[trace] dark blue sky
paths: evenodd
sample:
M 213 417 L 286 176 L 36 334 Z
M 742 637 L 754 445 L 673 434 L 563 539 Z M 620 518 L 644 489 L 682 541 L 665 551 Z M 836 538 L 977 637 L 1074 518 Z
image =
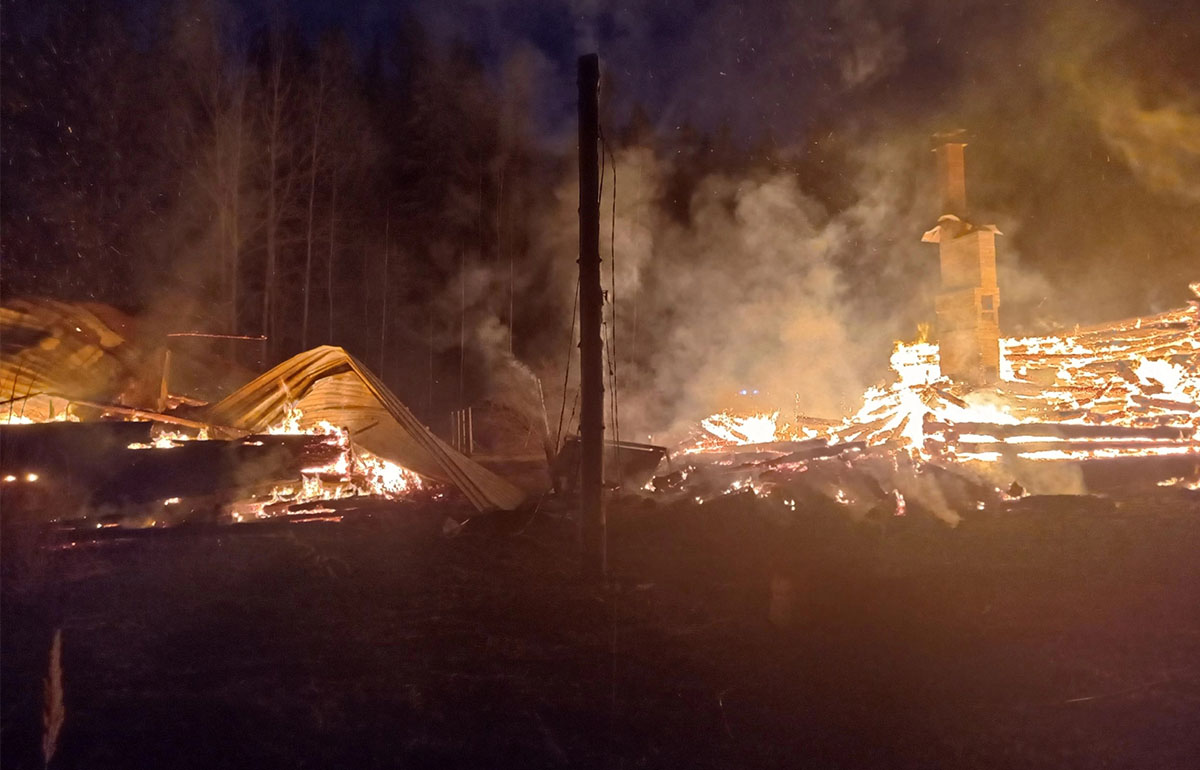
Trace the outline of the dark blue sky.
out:
M 481 57 L 503 100 L 513 88 L 527 97 L 521 106 L 553 154 L 568 154 L 574 128 L 575 56 L 597 50 L 606 75 L 607 126 L 619 127 L 634 104 L 644 106 L 661 142 L 690 125 L 708 133 L 724 126 L 742 148 L 769 141 L 799 174 L 800 186 L 836 207 L 872 196 L 854 177 L 864 165 L 883 175 L 927 174 L 925 149 L 933 132 L 965 127 L 969 135 L 968 185 L 973 206 L 1008 235 L 1005 249 L 1069 288 L 1080 268 L 1108 276 L 1105 286 L 1118 286 L 1125 277 L 1152 294 L 1137 306 L 1172 307 L 1187 298 L 1200 236 L 1200 83 L 1200 19 L 1195 0 L 757 0 L 753 2 L 638 0 L 559 2 L 551 0 L 279 0 L 278 9 L 314 40 L 329 28 L 342 28 L 363 58 L 377 41 L 390 46 L 399 21 L 413 17 L 437 44 L 466 41 Z M 267 20 L 268 0 L 226 0 L 247 35 Z M 32 0 L 13 0 L 6 8 L 8 30 L 45 12 Z M 171 0 L 122 0 L 144 10 L 147 22 Z M 1080 303 L 1092 303 L 1095 290 L 1080 290 Z
M 1200 17 L 1194 0 L 764 0 L 741 2 L 662 0 L 401 0 L 285 1 L 281 7 L 313 37 L 332 26 L 343 27 L 360 53 L 387 39 L 401 18 L 414 17 L 437 44 L 465 41 L 477 50 L 502 90 L 506 76 L 529 96 L 531 119 L 551 145 L 563 150 L 573 140 L 575 59 L 580 53 L 600 52 L 609 98 L 606 122 L 619 126 L 634 104 L 642 105 L 662 140 L 689 125 L 708 132 L 724 127 L 741 147 L 767 142 L 805 167 L 802 186 L 843 192 L 849 201 L 871 195 L 851 180 L 858 165 L 873 164 L 880 174 L 922 174 L 926 169 L 911 158 L 936 131 L 965 127 L 969 135 L 968 187 L 981 215 L 1010 234 L 1005 249 L 1070 289 L 1073 270 L 1086 269 L 1158 288 L 1138 305 L 1176 306 L 1187 297 L 1200 235 L 1200 157 L 1193 138 L 1200 133 Z M 1156 264 L 1170 274 L 1154 282 L 1145 277 Z M 263 3 L 255 0 L 242 9 L 261 16 Z M 1097 292 L 1080 289 L 1080 304 L 1087 305 Z M 1103 307 L 1088 310 L 1106 318 Z
M 475 46 L 494 73 L 516 54 L 524 55 L 546 118 L 568 117 L 575 56 L 598 50 L 620 104 L 640 101 L 665 129 L 689 121 L 706 128 L 727 123 L 746 141 L 768 133 L 784 141 L 804 138 L 808 128 L 833 123 L 858 126 L 957 116 L 980 100 L 1011 99 L 1012 109 L 1021 109 L 1029 91 L 1045 86 L 1047 70 L 1079 52 L 1099 58 L 1108 55 L 1131 75 L 1172 89 L 1192 65 L 1200 66 L 1200 16 L 1193 0 L 961 0 L 761 0 L 742 2 L 662 0 L 394 0 L 293 0 L 282 5 L 313 36 L 331 26 L 342 26 L 361 51 L 407 16 L 415 18 L 440 43 L 463 39 Z

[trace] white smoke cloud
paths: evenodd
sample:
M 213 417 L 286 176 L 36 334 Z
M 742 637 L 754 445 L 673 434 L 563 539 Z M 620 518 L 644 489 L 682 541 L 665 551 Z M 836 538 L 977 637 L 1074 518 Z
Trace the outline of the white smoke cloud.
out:
M 790 413 L 836 417 L 857 409 L 863 388 L 885 375 L 888 350 L 896 338 L 913 333 L 931 293 L 902 289 L 936 281 L 936 255 L 919 244 L 921 207 L 927 196 L 914 193 L 925 171 L 926 155 L 873 145 L 860 153 L 856 202 L 834 213 L 805 191 L 795 172 L 761 169 L 740 174 L 712 173 L 695 182 L 684 219 L 675 214 L 665 195 L 674 164 L 665 156 L 643 146 L 617 152 L 616 213 L 613 227 L 611 168 L 606 176 L 602 207 L 602 274 L 609 290 L 613 236 L 616 247 L 617 359 L 623 436 L 644 438 L 692 424 L 713 411 L 733 405 L 740 390 L 758 390 L 758 403 Z M 577 187 L 572 176 L 559 188 L 557 209 L 547 221 L 542 249 L 555 263 L 554 275 L 566 306 L 574 292 L 574 263 Z M 893 283 L 891 307 L 870 307 L 880 282 Z M 542 371 L 556 368 L 561 379 L 561 358 L 555 356 Z M 552 414 L 557 411 L 561 392 L 550 396 Z M 576 384 L 573 376 L 566 397 L 570 404 Z M 606 324 L 611 322 L 611 305 L 605 309 Z
M 834 9 L 833 15 L 841 24 L 844 30 L 837 54 L 837 62 L 844 85 L 851 88 L 869 85 L 887 76 L 902 62 L 907 52 L 899 26 L 886 24 L 872 14 L 871 6 L 859 0 L 841 0 Z

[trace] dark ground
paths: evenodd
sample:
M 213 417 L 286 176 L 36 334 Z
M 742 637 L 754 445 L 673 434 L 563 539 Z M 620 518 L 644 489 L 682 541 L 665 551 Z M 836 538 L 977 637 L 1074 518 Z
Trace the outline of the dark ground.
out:
M 582 767 L 799 767 L 1194 768 L 1200 756 L 1200 499 L 1168 492 L 1120 504 L 1094 498 L 1029 498 L 1001 511 L 976 513 L 954 530 L 917 515 L 853 526 L 837 511 L 801 509 L 788 524 L 777 504 L 742 497 L 700 507 L 631 505 L 613 512 L 611 557 L 619 584 L 609 600 L 577 583 L 570 522 L 542 514 L 517 531 L 472 523 L 453 539 L 441 535 L 443 511 L 397 506 L 341 522 L 160 534 L 67 549 L 17 564 L 9 552 L 4 587 L 2 765 L 13 769 L 40 766 L 41 681 L 54 628 L 62 627 L 66 721 L 55 766 L 87 768 Z M 785 629 L 767 622 L 772 577 L 793 585 L 792 621 Z

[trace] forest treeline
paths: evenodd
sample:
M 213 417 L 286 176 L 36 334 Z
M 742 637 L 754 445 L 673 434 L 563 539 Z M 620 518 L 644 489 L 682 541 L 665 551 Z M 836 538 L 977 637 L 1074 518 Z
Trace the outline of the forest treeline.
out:
M 465 43 L 436 44 L 412 17 L 378 32 L 368 50 L 358 50 L 335 28 L 311 40 L 284 14 L 253 22 L 218 0 L 184 0 L 151 13 L 125 4 L 54 1 L 45 4 L 6 2 L 3 42 L 3 295 L 43 295 L 113 304 L 145 320 L 154 333 L 193 331 L 266 336 L 264 365 L 318 344 L 341 344 L 376 368 L 421 410 L 439 410 L 479 394 L 462 391 L 482 343 L 535 358 L 551 349 L 565 356 L 571 297 L 557 289 L 574 262 L 573 233 L 545 233 L 565 227 L 562 185 L 574 175 L 573 134 L 549 136 L 534 127 L 531 64 L 518 55 L 489 70 Z M 671 138 L 675 151 L 693 162 L 677 164 L 660 197 L 686 217 L 689 184 L 721 166 L 744 166 L 750 153 L 736 150 L 726 133 L 711 137 L 687 128 Z M 621 126 L 609 126 L 611 146 L 652 141 L 648 118 L 636 109 Z M 566 74 L 561 102 L 574 103 L 573 78 Z M 488 340 L 479 341 L 476 326 L 492 318 Z
M 450 320 L 410 318 L 409 304 L 428 311 L 427 297 L 444 289 L 466 262 L 498 260 L 522 250 L 524 218 L 505 214 L 533 207 L 560 158 L 534 151 L 516 95 L 501 95 L 468 49 L 435 50 L 414 22 L 384 33 L 364 58 L 336 30 L 310 42 L 283 16 L 251 29 L 227 7 L 202 0 L 172 5 L 148 23 L 121 15 L 119 4 L 61 2 L 38 9 L 9 7 L 4 40 L 4 294 L 34 293 L 114 303 L 138 314 L 154 310 L 168 322 L 233 334 L 266 334 L 270 361 L 320 342 L 347 343 L 376 364 L 387 359 L 388 337 Z M 11 23 L 14 12 L 33 15 Z

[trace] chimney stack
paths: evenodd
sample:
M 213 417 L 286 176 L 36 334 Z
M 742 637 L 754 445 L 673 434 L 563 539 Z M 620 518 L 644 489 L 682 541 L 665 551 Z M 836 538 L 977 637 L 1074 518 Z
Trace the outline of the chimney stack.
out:
M 937 157 L 937 174 L 942 207 L 940 214 L 951 214 L 965 221 L 967 217 L 967 203 L 965 185 L 965 174 L 964 151 L 966 143 L 961 141 L 964 132 L 961 130 L 934 136 L 938 144 L 934 151 Z
M 999 296 L 995 262 L 995 236 L 999 232 L 993 225 L 978 225 L 968 222 L 965 188 L 963 130 L 934 136 L 938 178 L 942 201 L 942 209 L 938 225 L 924 234 L 923 241 L 938 244 L 941 284 L 936 300 L 937 332 L 942 374 L 958 382 L 976 385 L 997 381 L 1000 361 L 998 316 Z M 954 222 L 943 219 L 950 214 L 960 221 Z

